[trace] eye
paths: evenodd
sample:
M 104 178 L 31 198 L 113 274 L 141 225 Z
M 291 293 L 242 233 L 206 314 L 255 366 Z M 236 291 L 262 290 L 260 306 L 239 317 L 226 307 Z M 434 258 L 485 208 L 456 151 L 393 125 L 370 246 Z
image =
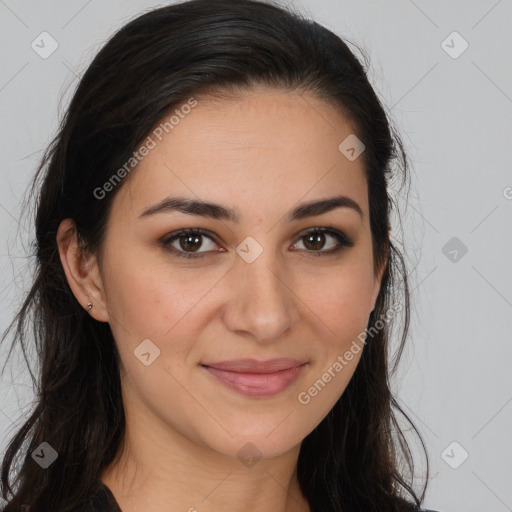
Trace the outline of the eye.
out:
M 197 249 L 203 245 L 203 238 L 207 238 L 216 245 L 211 236 L 208 235 L 207 232 L 199 228 L 193 229 L 184 229 L 165 237 L 162 240 L 163 245 L 169 250 L 175 253 L 180 257 L 189 258 L 198 258 L 203 257 L 203 252 L 211 252 L 211 246 L 205 251 L 198 251 Z M 222 248 L 219 252 L 225 252 Z M 178 244 L 177 248 L 174 244 Z
M 165 248 L 180 257 L 187 258 L 201 258 L 210 252 L 215 251 L 214 246 L 217 245 L 208 232 L 199 228 L 188 228 L 172 233 L 161 240 Z M 308 254 L 312 256 L 326 256 L 337 253 L 346 247 L 350 247 L 354 246 L 354 242 L 343 232 L 333 229 L 317 227 L 308 230 L 300 235 L 299 240 L 291 247 L 295 248 L 298 244 L 303 243 Z M 325 240 L 330 237 L 335 240 L 335 244 L 328 248 L 328 250 L 319 250 L 325 248 Z M 203 247 L 203 239 L 208 239 L 210 242 L 209 246 Z M 226 252 L 225 249 L 220 248 L 217 252 Z M 206 250 L 199 251 L 199 247 Z
M 355 243 L 346 234 L 340 231 L 332 229 L 318 227 L 309 230 L 301 235 L 298 241 L 294 246 L 304 240 L 303 245 L 305 245 L 307 252 L 314 256 L 327 256 L 338 252 L 347 247 L 352 247 Z M 330 237 L 334 239 L 336 243 L 327 250 L 318 250 L 325 248 L 326 238 Z

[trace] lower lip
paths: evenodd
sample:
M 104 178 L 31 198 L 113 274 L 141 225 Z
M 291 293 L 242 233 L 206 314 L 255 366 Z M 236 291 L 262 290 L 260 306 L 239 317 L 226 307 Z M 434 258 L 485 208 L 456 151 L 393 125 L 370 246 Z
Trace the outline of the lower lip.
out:
M 244 373 L 222 370 L 211 367 L 204 366 L 202 367 L 222 383 L 228 387 L 245 395 L 252 396 L 269 396 L 277 394 L 283 391 L 290 386 L 296 380 L 306 364 L 300 366 L 272 373 L 265 374 L 261 373 Z

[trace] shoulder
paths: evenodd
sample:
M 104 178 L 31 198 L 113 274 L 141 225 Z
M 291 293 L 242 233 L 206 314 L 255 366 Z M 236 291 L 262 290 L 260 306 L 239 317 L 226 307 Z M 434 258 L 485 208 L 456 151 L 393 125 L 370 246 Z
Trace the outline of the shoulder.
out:
M 69 512 L 122 512 L 119 506 L 109 488 L 99 480 L 95 482 L 88 496 Z M 0 512 L 23 512 L 20 510 L 15 510 L 7 504 L 5 508 L 0 508 Z
M 119 506 L 109 488 L 99 480 L 95 484 L 94 488 L 91 491 L 90 495 L 70 512 L 122 512 Z

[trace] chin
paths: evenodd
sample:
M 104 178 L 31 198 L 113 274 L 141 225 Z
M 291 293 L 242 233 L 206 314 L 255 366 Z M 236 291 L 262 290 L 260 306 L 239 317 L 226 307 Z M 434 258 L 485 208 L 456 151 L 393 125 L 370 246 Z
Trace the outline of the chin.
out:
M 246 432 L 230 432 L 233 437 L 227 435 L 216 439 L 205 440 L 208 446 L 215 451 L 230 458 L 238 458 L 246 467 L 250 467 L 255 464 L 258 460 L 277 457 L 291 450 L 302 442 L 303 437 L 297 435 L 293 435 L 288 431 L 283 430 L 279 435 L 274 432 L 269 435 L 268 429 L 256 429 L 252 428 L 250 433 Z

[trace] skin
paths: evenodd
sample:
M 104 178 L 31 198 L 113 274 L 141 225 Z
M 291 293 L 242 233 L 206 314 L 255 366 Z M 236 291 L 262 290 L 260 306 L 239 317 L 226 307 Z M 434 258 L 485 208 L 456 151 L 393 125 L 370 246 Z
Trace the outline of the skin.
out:
M 298 394 L 309 389 L 366 328 L 380 288 L 381 273 L 374 274 L 367 190 L 362 157 L 350 162 L 337 147 L 354 129 L 330 105 L 310 95 L 267 89 L 254 89 L 240 97 L 229 99 L 200 98 L 197 105 L 142 161 L 123 182 L 114 199 L 101 258 L 79 253 L 70 218 L 63 221 L 57 235 L 61 260 L 73 293 L 82 305 L 95 304 L 90 313 L 99 322 L 109 322 L 121 356 L 122 387 L 127 427 L 127 446 L 119 461 L 104 471 L 100 478 L 109 487 L 124 512 L 169 510 L 210 512 L 224 510 L 244 512 L 286 512 L 311 510 L 298 486 L 296 467 L 301 441 L 320 423 L 344 391 L 360 359 L 361 351 L 307 404 L 299 403 Z M 248 397 L 225 387 L 198 365 L 202 362 L 246 358 L 265 359 L 291 356 L 308 362 L 297 381 L 283 392 L 269 397 Z M 143 210 L 172 194 L 219 203 L 239 210 L 241 222 L 205 218 L 175 211 L 138 218 Z M 328 198 L 338 194 L 349 196 L 361 206 L 363 217 L 349 207 L 288 223 L 283 217 L 299 203 Z M 201 228 L 212 232 L 196 250 L 205 258 L 183 259 L 167 250 L 159 239 L 183 228 Z M 300 232 L 314 227 L 330 227 L 341 231 L 354 240 L 354 246 L 327 255 L 339 242 L 328 233 L 317 248 Z M 136 347 L 148 337 L 160 349 L 160 356 L 147 367 L 133 354 Z M 254 262 L 248 263 L 234 251 L 247 236 L 253 237 L 264 250 Z M 261 458 L 248 468 L 236 454 L 248 441 L 256 447 Z M 176 239 L 172 245 L 176 250 L 187 251 Z

